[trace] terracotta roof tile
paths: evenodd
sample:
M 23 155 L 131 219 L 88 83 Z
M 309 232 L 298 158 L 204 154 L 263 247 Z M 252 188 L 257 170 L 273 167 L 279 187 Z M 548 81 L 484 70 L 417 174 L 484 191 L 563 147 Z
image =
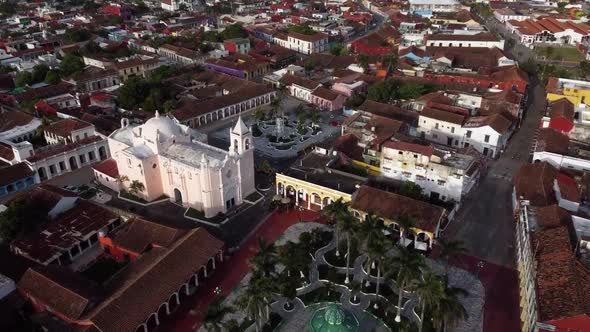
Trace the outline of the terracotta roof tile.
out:
M 169 248 L 155 248 L 141 256 L 150 256 L 143 262 L 133 262 L 131 268 L 136 264 L 141 264 L 140 268 L 126 275 L 126 280 L 119 280 L 120 284 L 118 289 L 105 301 L 94 310 L 87 318 L 102 331 L 117 332 L 133 331 L 148 318 L 151 313 L 157 311 L 161 303 L 168 301 L 170 295 L 174 293 L 206 264 L 210 258 L 219 253 L 224 244 L 202 228 L 191 230 Z
M 450 112 L 442 111 L 429 108 L 425 108 L 420 114 L 421 116 L 446 122 L 451 123 L 462 125 L 464 121 L 464 116 L 462 115 Z
M 7 185 L 34 175 L 35 175 L 35 171 L 33 171 L 26 163 L 22 162 L 17 164 L 2 168 L 0 168 L 0 187 Z
M 385 142 L 384 147 L 396 150 L 413 152 L 421 154 L 430 157 L 434 152 L 434 148 L 429 145 L 423 145 L 412 143 L 399 141 L 391 142 Z
M 18 288 L 38 301 L 40 301 L 49 307 L 51 311 L 57 312 L 73 320 L 80 319 L 96 302 L 99 292 L 94 284 L 88 280 L 83 279 L 77 274 L 59 266 L 50 266 L 48 267 L 41 267 L 29 268 L 18 283 Z
M 522 166 L 514 178 L 514 183 L 517 197 L 529 200 L 532 206 L 544 206 L 556 203 L 555 195 L 553 189 L 554 181 L 557 175 L 557 170 L 550 164 L 546 162 L 539 162 L 541 163 L 527 164 Z
M 93 126 L 91 124 L 86 122 L 75 118 L 68 118 L 63 120 L 62 120 L 49 124 L 44 130 L 60 137 L 65 137 L 70 135 L 74 131 Z
M 566 135 L 554 129 L 550 128 L 540 128 L 537 140 L 535 147 L 535 151 L 545 151 L 564 155 L 569 152 L 569 137 Z
M 444 208 L 394 193 L 384 191 L 364 185 L 352 196 L 351 208 L 368 213 L 373 213 L 380 217 L 395 221 L 404 216 L 415 218 L 415 227 L 425 231 L 435 232 L 447 212 Z
M 117 178 L 119 174 L 118 169 L 117 162 L 113 159 L 107 159 L 105 160 L 92 166 L 94 170 L 104 174 L 113 178 Z
M 130 250 L 136 253 L 142 253 L 151 245 L 166 247 L 170 246 L 186 231 L 173 228 L 143 219 L 136 218 L 128 221 L 114 234 L 110 236 L 116 245 Z
M 9 111 L 5 112 L 0 112 L 0 133 L 6 131 L 13 129 L 13 128 L 26 125 L 32 121 L 33 121 L 34 117 L 26 113 L 18 111 Z
M 50 157 L 58 154 L 63 153 L 74 150 L 80 147 L 85 145 L 90 144 L 104 140 L 102 137 L 96 135 L 94 136 L 90 136 L 86 138 L 83 138 L 73 143 L 63 144 L 59 144 L 53 145 L 46 149 L 40 152 L 36 153 L 31 157 L 26 159 L 30 162 L 36 162 Z

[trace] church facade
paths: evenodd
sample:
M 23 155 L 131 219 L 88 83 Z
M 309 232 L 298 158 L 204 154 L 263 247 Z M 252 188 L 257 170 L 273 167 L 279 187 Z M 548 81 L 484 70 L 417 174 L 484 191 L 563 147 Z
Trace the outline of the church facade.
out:
M 191 207 L 203 212 L 208 219 L 220 213 L 225 213 L 233 207 L 241 204 L 244 198 L 255 191 L 254 172 L 254 150 L 252 134 L 240 117 L 237 123 L 231 130 L 230 136 L 231 140 L 229 151 L 221 150 L 195 138 L 196 131 L 166 116 L 161 116 L 157 113 L 142 125 L 130 125 L 127 119 L 122 119 L 121 128 L 109 135 L 108 142 L 112 157 L 116 164 L 120 190 L 131 191 L 132 184 L 142 183 L 144 188 L 136 194 L 149 202 L 159 199 L 164 195 L 174 202 L 185 207 Z

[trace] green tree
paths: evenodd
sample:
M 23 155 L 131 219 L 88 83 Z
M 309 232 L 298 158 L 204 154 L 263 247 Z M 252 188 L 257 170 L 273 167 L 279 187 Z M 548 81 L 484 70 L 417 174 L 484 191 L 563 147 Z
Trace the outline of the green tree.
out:
M 66 37 L 70 42 L 75 43 L 86 41 L 90 39 L 91 38 L 91 34 L 88 30 L 84 29 L 72 29 L 66 31 Z
M 290 275 L 281 277 L 279 283 L 279 290 L 281 295 L 287 299 L 287 306 L 292 309 L 293 306 L 293 302 L 297 296 L 297 289 L 299 286 L 299 279 L 295 273 Z
M 312 59 L 308 59 L 304 64 L 304 70 L 308 73 L 312 71 L 313 71 L 316 66 L 316 62 Z
M 60 63 L 60 69 L 61 73 L 65 76 L 70 76 L 81 72 L 84 68 L 84 63 L 82 59 L 74 54 L 69 54 L 64 57 Z
M 209 331 L 214 332 L 221 332 L 225 331 L 229 328 L 224 321 L 225 316 L 234 312 L 232 308 L 223 305 L 223 301 L 221 297 L 216 297 L 213 301 L 209 306 L 205 315 L 203 322 L 204 327 Z
M 123 108 L 132 109 L 136 107 L 143 102 L 150 92 L 149 85 L 146 81 L 141 78 L 137 76 L 129 78 L 122 87 L 118 89 L 118 93 L 119 97 L 118 101 Z
M 340 198 L 331 202 L 322 210 L 323 214 L 326 215 L 335 226 L 336 248 L 336 257 L 340 256 L 340 241 L 339 237 L 340 233 L 340 222 L 349 214 L 348 205 L 344 202 L 342 198 Z
M 366 95 L 357 93 L 355 93 L 345 101 L 344 106 L 347 108 L 355 109 L 360 106 L 364 103 L 366 99 Z
M 344 234 L 346 234 L 347 247 L 346 260 L 346 274 L 345 283 L 347 284 L 350 280 L 349 275 L 351 256 L 352 237 L 355 237 L 359 227 L 359 221 L 353 216 L 349 213 L 348 213 L 342 217 L 339 222 L 339 227 Z
M 130 192 L 137 196 L 138 195 L 145 190 L 145 185 L 141 182 L 137 180 L 133 180 L 130 185 L 129 188 Z
M 387 251 L 391 248 L 392 245 L 383 232 L 379 232 L 381 233 L 376 237 L 375 236 L 369 244 L 368 242 L 367 253 L 368 258 L 366 271 L 370 274 L 371 268 L 374 268 L 374 264 L 376 263 L 377 272 L 376 295 L 379 296 L 380 286 L 382 279 L 382 275 L 383 263 L 386 256 Z M 377 304 L 375 304 L 375 308 L 377 308 Z M 371 262 L 371 265 L 368 263 Z
M 347 47 L 342 43 L 336 43 L 330 48 L 330 52 L 332 55 L 339 56 L 344 56 L 349 54 L 349 51 Z
M 250 262 L 253 268 L 254 269 L 259 271 L 266 277 L 273 275 L 275 270 L 275 266 L 278 260 L 276 248 L 273 243 L 269 243 L 262 237 L 258 239 L 258 253 L 252 258 Z
M 116 177 L 116 181 L 121 189 L 122 188 L 126 185 L 124 184 L 129 181 L 129 177 L 125 175 L 119 175 Z
M 440 278 L 432 272 L 429 272 L 424 275 L 422 279 L 416 286 L 414 290 L 418 296 L 419 300 L 420 312 L 419 332 L 422 332 L 424 324 L 424 320 L 427 309 L 432 310 L 436 310 L 440 301 L 444 296 L 444 285 Z
M 258 124 L 265 119 L 266 115 L 266 112 L 261 107 L 257 107 L 254 111 L 253 113 L 253 117 L 255 120 L 257 124 Z
M 247 37 L 247 33 L 240 24 L 234 24 L 228 26 L 221 32 L 219 38 L 220 36 L 221 40 L 225 40 L 235 38 L 243 38 Z
M 425 266 L 424 259 L 422 255 L 411 251 L 404 247 L 398 246 L 397 255 L 388 259 L 387 265 L 395 267 L 397 270 L 396 284 L 398 288 L 398 294 L 397 313 L 395 319 L 398 324 L 401 320 L 401 310 L 403 293 L 407 289 L 419 279 L 421 275 L 421 271 Z
M 44 81 L 46 76 L 49 71 L 49 67 L 45 65 L 41 64 L 42 65 L 37 65 L 33 67 L 32 78 L 33 83 L 38 83 Z
M 445 268 L 445 272 L 447 272 L 449 264 L 450 259 L 462 254 L 466 254 L 468 251 L 463 242 L 462 241 L 448 240 L 439 237 L 438 242 L 441 252 L 440 256 L 444 263 Z
M 27 85 L 29 85 L 33 83 L 33 77 L 31 73 L 31 72 L 26 71 L 22 71 L 17 73 L 15 80 L 15 85 L 18 87 L 23 87 Z
M 416 199 L 422 199 L 423 197 L 423 191 L 421 187 L 413 182 L 409 181 L 404 181 L 400 187 L 400 193 L 401 195 Z
M 466 310 L 461 303 L 460 298 L 468 295 L 468 292 L 462 288 L 449 286 L 448 277 L 443 277 L 444 293 L 443 297 L 438 301 L 438 305 L 433 308 L 432 315 L 435 325 L 439 331 L 444 330 L 447 328 L 455 326 L 469 317 Z
M 7 205 L 7 209 L 0 214 L 0 237 L 5 243 L 10 241 L 20 234 L 29 232 L 34 229 L 37 225 L 43 224 L 49 220 L 47 215 L 48 211 L 42 204 L 37 204 L 38 202 L 34 201 L 16 200 Z
M 189 12 L 189 8 L 187 4 L 185 3 L 181 3 L 179 6 L 178 10 L 181 12 L 187 13 Z
M 49 70 L 46 74 L 45 79 L 44 77 L 44 82 L 48 84 L 54 84 L 58 83 L 61 79 L 60 72 L 56 70 Z
M 360 54 L 358 58 L 358 62 L 361 68 L 362 68 L 366 71 L 368 71 L 369 67 L 369 58 L 367 55 L 363 54 Z
M 289 31 L 307 35 L 313 35 L 317 33 L 317 31 L 313 30 L 314 29 L 307 25 L 293 25 L 289 27 Z

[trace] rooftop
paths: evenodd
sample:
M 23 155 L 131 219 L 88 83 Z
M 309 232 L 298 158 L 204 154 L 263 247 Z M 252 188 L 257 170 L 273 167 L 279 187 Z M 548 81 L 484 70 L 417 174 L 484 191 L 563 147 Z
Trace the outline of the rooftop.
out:
M 39 229 L 16 239 L 12 245 L 21 254 L 40 263 L 47 263 L 55 257 L 68 250 L 79 242 L 87 239 L 93 234 L 113 222 L 118 216 L 109 210 L 85 200 L 79 200 L 75 206 L 57 217 Z
M 408 197 L 363 185 L 353 196 L 350 207 L 354 209 L 368 213 L 373 213 L 380 217 L 396 222 L 403 216 L 412 217 L 415 221 L 415 227 L 425 231 L 434 232 L 438 229 L 440 223 L 447 213 L 444 208 Z

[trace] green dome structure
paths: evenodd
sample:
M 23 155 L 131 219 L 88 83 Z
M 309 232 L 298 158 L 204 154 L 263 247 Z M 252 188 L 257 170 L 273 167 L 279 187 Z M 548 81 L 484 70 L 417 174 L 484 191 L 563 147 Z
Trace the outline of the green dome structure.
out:
M 309 322 L 309 332 L 356 332 L 359 327 L 359 323 L 354 315 L 346 311 L 339 304 L 329 304 L 321 308 L 320 308 L 313 314 L 312 318 Z

